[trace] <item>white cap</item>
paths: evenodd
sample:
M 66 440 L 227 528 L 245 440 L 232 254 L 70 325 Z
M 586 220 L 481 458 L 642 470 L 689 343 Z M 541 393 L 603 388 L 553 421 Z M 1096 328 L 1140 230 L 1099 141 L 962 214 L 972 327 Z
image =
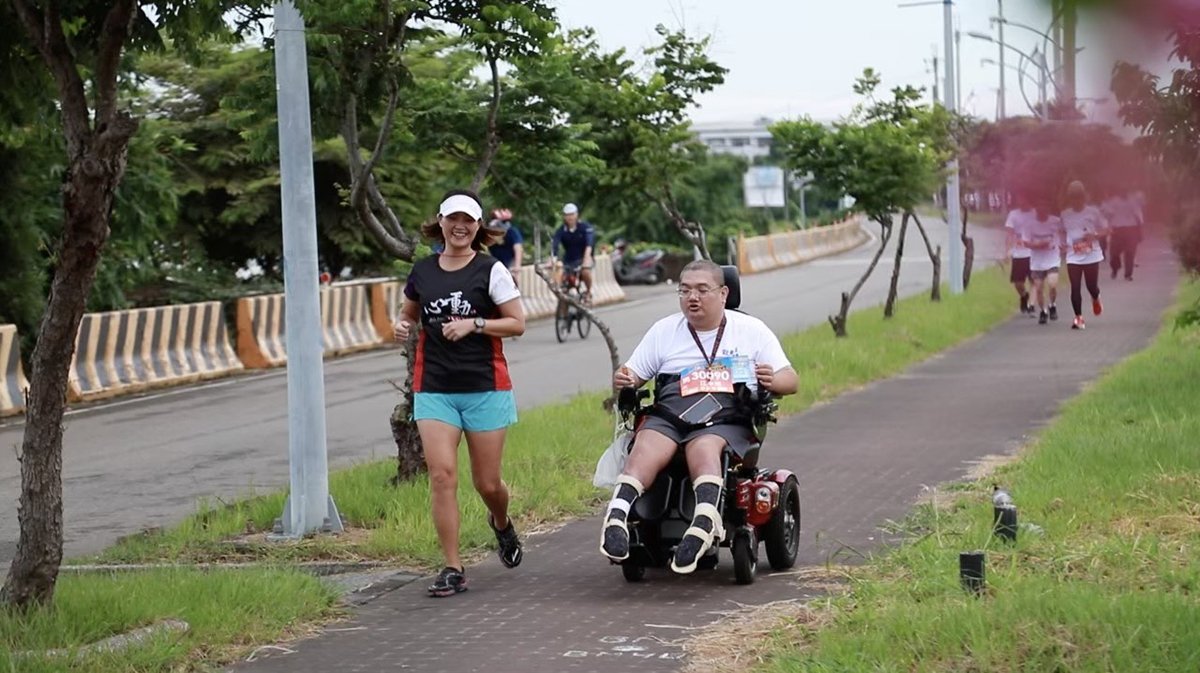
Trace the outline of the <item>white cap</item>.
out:
M 439 208 L 439 216 L 443 217 L 460 212 L 469 215 L 473 220 L 478 220 L 482 219 L 482 209 L 479 203 L 471 197 L 463 194 L 456 194 L 451 196 L 442 202 Z
M 578 207 L 573 203 L 566 203 L 563 208 L 563 214 L 578 214 Z

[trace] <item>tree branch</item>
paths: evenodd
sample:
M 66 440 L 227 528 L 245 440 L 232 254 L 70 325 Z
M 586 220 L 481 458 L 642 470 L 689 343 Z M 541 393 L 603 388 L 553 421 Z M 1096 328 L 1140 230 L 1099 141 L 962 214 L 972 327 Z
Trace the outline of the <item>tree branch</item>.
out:
M 534 264 L 533 268 L 536 275 L 540 277 L 559 301 L 568 304 L 583 313 L 586 319 L 590 320 L 600 331 L 605 340 L 609 352 L 612 371 L 615 372 L 620 366 L 619 349 L 609 327 L 597 317 L 592 308 L 580 302 L 578 298 L 567 294 L 548 274 L 543 265 Z M 604 403 L 606 409 L 611 408 L 611 398 Z
M 380 151 L 380 143 L 377 143 L 377 152 L 364 164 L 361 157 L 358 131 L 357 94 L 349 93 L 344 107 L 341 133 L 346 147 L 351 179 L 350 205 L 373 238 L 390 254 L 410 262 L 415 251 L 415 240 L 403 232 L 397 219 L 378 190 L 371 171 Z M 385 115 L 385 120 L 394 114 L 397 95 L 394 91 L 389 98 L 389 108 Z M 381 222 L 372 207 L 386 214 L 388 226 Z M 391 125 L 386 120 L 385 126 Z
M 110 9 L 104 20 L 102 31 L 102 40 L 98 53 L 96 70 L 94 79 L 96 91 L 95 113 L 98 130 L 102 130 L 114 116 L 117 103 L 117 74 L 123 49 L 128 38 L 135 15 L 136 5 L 135 0 L 117 0 Z
M 501 98 L 501 92 L 498 68 L 498 56 L 494 47 L 488 47 L 486 51 L 492 79 L 492 97 L 490 102 L 488 115 L 485 147 L 471 185 L 472 191 L 478 191 L 489 171 L 491 165 L 499 149 L 500 143 L 497 125 L 497 121 Z
M 13 7 L 53 76 L 58 87 L 69 160 L 81 154 L 91 132 L 90 115 L 83 81 L 78 71 L 74 56 L 66 40 L 56 3 L 47 3 L 42 15 L 26 0 L 11 0 Z

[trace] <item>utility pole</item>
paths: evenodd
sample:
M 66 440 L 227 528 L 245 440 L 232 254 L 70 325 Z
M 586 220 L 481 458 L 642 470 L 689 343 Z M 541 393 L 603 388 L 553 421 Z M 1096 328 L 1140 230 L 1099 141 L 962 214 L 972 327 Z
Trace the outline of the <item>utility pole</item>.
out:
M 936 52 L 936 46 L 934 46 L 935 51 L 932 58 L 934 81 L 933 79 L 932 97 L 935 103 L 939 100 L 939 68 L 938 66 L 939 58 Z
M 342 531 L 341 521 L 328 489 L 328 476 L 322 334 L 318 280 L 318 254 L 314 192 L 312 140 L 304 23 L 292 0 L 284 0 L 274 5 L 276 83 L 280 160 L 285 292 L 290 490 L 276 534 L 285 538 L 296 538 L 315 531 Z
M 955 84 L 956 98 L 956 110 L 962 111 L 962 86 L 961 77 L 962 73 L 961 60 L 961 32 L 957 27 L 954 34 L 955 36 L 955 66 L 956 80 Z
M 1005 59 L 1004 26 L 1003 0 L 997 0 L 998 7 L 999 55 L 999 93 L 997 119 L 1000 120 L 1006 118 L 1006 103 L 1005 98 L 1006 94 L 1005 83 L 1006 74 Z
M 1066 110 L 1074 110 L 1076 103 L 1076 39 L 1077 21 L 1076 0 L 1059 0 L 1062 4 L 1062 23 L 1063 39 L 1060 43 L 1062 47 L 1063 71 L 1064 82 L 1062 91 L 1064 99 L 1060 102 Z
M 949 259 L 948 271 L 951 294 L 961 294 L 963 290 L 963 245 L 961 234 L 960 190 L 958 161 L 956 156 L 950 161 L 947 188 L 948 239 Z M 946 74 L 945 83 L 945 105 L 952 114 L 957 113 L 955 85 L 955 51 L 952 0 L 943 0 Z

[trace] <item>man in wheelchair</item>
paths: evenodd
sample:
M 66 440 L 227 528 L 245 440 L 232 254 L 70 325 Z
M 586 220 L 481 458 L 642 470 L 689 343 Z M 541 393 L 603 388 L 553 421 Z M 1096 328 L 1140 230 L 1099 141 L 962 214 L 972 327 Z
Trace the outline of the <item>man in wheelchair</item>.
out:
M 759 441 L 747 400 L 754 398 L 760 388 L 777 396 L 795 393 L 799 381 L 776 336 L 761 320 L 728 308 L 736 308 L 738 289 L 729 287 L 724 269 L 708 259 L 690 262 L 681 272 L 678 290 L 681 311 L 653 324 L 627 362 L 613 376 L 616 389 L 637 388 L 654 379 L 656 385 L 654 406 L 640 417 L 632 446 L 604 518 L 600 551 L 615 563 L 630 557 L 630 534 L 626 522 L 634 502 L 670 463 L 681 445 L 694 489 L 695 507 L 692 519 L 669 564 L 676 573 L 691 573 L 709 548 L 724 537 L 719 503 L 724 482 L 723 454 L 727 450 L 740 460 L 757 449 Z

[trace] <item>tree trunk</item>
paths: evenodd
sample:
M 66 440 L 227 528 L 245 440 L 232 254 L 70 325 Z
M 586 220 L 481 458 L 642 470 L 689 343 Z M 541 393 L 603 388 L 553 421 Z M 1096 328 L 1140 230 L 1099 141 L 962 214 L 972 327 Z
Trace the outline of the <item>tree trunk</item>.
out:
M 884 318 L 890 318 L 894 316 L 895 306 L 898 290 L 898 282 L 900 274 L 903 253 L 908 223 L 910 215 L 906 212 L 902 217 L 895 254 L 894 266 L 890 282 L 889 291 L 885 305 L 884 312 Z
M 837 337 L 844 337 L 848 335 L 846 327 L 849 310 L 853 300 L 877 265 L 888 243 L 892 230 L 892 224 L 888 222 L 879 222 L 881 229 L 881 239 L 880 246 L 864 274 L 855 285 L 850 293 L 842 293 L 840 310 L 838 316 L 830 316 L 829 321 Z
M 963 270 L 963 285 L 964 291 L 969 288 L 973 268 L 974 250 L 974 242 L 972 237 L 968 236 L 967 232 L 967 228 L 969 217 L 969 210 L 964 203 L 961 209 L 963 215 L 962 224 L 961 239 L 964 247 Z
M 931 301 L 940 301 L 940 263 L 941 249 L 940 244 L 935 250 L 931 244 L 928 236 L 919 218 L 914 211 L 908 214 L 916 224 L 921 235 L 932 264 L 932 278 Z
M 62 498 L 62 457 L 63 419 L 69 371 L 79 327 L 103 247 L 109 235 L 109 221 L 115 193 L 125 170 L 127 145 L 138 123 L 126 115 L 116 115 L 112 122 L 83 142 L 78 154 L 71 157 L 63 187 L 64 227 L 50 294 L 31 360 L 32 366 L 23 440 L 19 457 L 22 485 L 18 511 L 19 535 L 16 552 L 0 595 L 0 603 L 23 609 L 52 601 L 62 555 L 63 531 Z
M 400 394 L 400 401 L 394 408 L 389 420 L 393 438 L 397 449 L 397 473 L 392 479 L 392 485 L 399 485 L 426 471 L 423 449 L 416 423 L 412 418 L 415 353 L 417 338 L 417 330 L 422 328 L 417 324 L 401 351 L 405 364 L 405 377 L 403 383 L 396 387 Z

